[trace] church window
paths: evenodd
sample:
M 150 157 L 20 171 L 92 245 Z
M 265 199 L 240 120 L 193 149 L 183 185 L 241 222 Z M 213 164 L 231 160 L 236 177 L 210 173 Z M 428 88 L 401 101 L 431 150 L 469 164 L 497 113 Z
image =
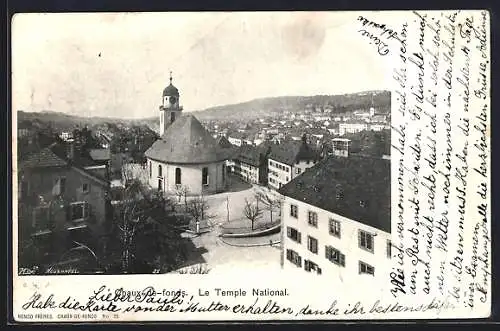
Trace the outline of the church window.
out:
M 202 170 L 202 183 L 203 185 L 207 185 L 209 184 L 208 167 L 203 167 Z
M 162 166 L 160 165 L 158 165 L 158 176 L 161 177 L 162 175 Z
M 163 189 L 163 183 L 162 179 L 158 179 L 158 191 L 162 191 Z
M 181 170 L 180 168 L 176 168 L 175 173 L 175 183 L 176 185 L 180 185 L 181 183 Z
M 150 160 L 149 165 L 149 176 L 151 179 L 152 175 L 152 163 Z

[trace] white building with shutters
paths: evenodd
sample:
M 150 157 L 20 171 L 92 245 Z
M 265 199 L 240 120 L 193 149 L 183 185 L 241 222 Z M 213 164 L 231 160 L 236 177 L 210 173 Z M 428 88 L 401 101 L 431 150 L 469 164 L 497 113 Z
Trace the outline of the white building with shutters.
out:
M 331 278 L 350 279 L 355 276 L 365 280 L 387 281 L 391 265 L 390 192 L 390 164 L 389 160 L 355 157 L 342 158 L 331 157 L 322 161 L 281 188 L 279 192 L 283 197 L 281 210 L 282 228 L 282 250 L 281 263 L 284 270 L 301 270 Z

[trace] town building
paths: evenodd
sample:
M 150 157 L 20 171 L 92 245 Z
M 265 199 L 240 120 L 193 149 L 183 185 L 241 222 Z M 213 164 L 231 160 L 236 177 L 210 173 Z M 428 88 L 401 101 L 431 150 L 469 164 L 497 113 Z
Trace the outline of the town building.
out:
M 390 181 L 390 161 L 379 158 L 345 157 L 332 156 L 322 161 L 282 187 L 278 192 L 283 196 L 281 210 L 282 247 L 281 264 L 284 270 L 299 270 L 324 275 L 330 279 L 386 281 L 391 267 L 390 260 L 391 256 Z
M 342 136 L 346 134 L 351 133 L 351 134 L 363 131 L 368 130 L 369 125 L 365 122 L 355 121 L 348 121 L 350 122 L 339 123 L 339 135 Z
M 182 110 L 179 106 L 178 89 L 172 85 L 172 77 L 170 77 L 170 84 L 163 92 L 164 102 L 160 116 L 160 121 L 164 131 L 159 140 L 155 141 L 149 149 L 145 152 L 147 168 L 150 186 L 166 193 L 175 193 L 181 190 L 191 194 L 209 194 L 224 191 L 226 187 L 227 177 L 225 161 L 229 158 L 232 149 L 223 149 L 197 119 L 192 115 L 178 116 Z
M 228 136 L 228 141 L 232 144 L 236 146 L 241 146 L 245 143 L 247 136 L 248 135 L 242 132 L 237 131 L 232 133 Z
M 247 182 L 254 184 L 267 185 L 268 179 L 268 159 L 271 149 L 271 144 L 265 144 L 261 146 L 244 145 L 240 147 L 236 156 L 234 157 L 231 171 L 237 176 Z
M 62 133 L 61 131 L 60 137 L 62 140 L 67 141 L 71 139 L 73 139 L 73 132 L 63 131 Z
M 319 152 L 307 143 L 305 135 L 304 134 L 301 141 L 287 141 L 273 146 L 268 159 L 268 167 L 269 171 L 268 180 L 268 185 L 274 189 L 278 189 L 303 172 L 307 169 L 311 167 L 319 161 Z
M 350 146 L 351 140 L 346 138 L 336 138 L 332 139 L 332 147 L 333 155 L 338 156 L 347 157 L 349 156 Z
M 30 136 L 35 131 L 31 122 L 20 122 L 17 126 L 17 138 L 22 138 Z
M 45 148 L 29 155 L 19 163 L 18 174 L 18 190 L 19 224 L 20 231 L 26 236 L 36 237 L 42 240 L 52 233 L 56 229 L 60 232 L 62 230 L 74 233 L 83 231 L 94 236 L 100 236 L 106 234 L 111 224 L 109 215 L 111 211 L 108 196 L 110 184 L 105 175 L 106 171 L 96 171 L 95 167 L 102 165 L 94 162 L 84 151 L 78 151 L 72 143 L 56 142 Z

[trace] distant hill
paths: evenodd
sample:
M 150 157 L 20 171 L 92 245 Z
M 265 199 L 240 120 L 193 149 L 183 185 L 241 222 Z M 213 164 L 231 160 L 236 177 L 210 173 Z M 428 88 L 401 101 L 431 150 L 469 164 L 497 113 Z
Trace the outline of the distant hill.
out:
M 87 125 L 90 126 L 99 125 L 105 123 L 132 123 L 133 120 L 115 118 L 99 117 L 85 117 L 72 115 L 61 112 L 50 111 L 34 112 L 28 112 L 20 110 L 17 113 L 18 125 L 25 123 L 31 125 L 39 126 L 41 125 L 45 126 L 49 125 L 60 130 L 67 130 L 72 129 L 77 125 L 83 126 Z
M 390 91 L 367 91 L 357 93 L 338 95 L 292 96 L 263 98 L 241 103 L 214 107 L 194 112 L 196 117 L 203 121 L 224 119 L 229 120 L 250 120 L 279 115 L 286 111 L 294 113 L 303 111 L 308 106 L 314 107 L 330 105 L 333 113 L 339 113 L 361 109 L 368 109 L 373 104 L 375 108 L 389 112 L 391 99 Z M 27 122 L 48 124 L 60 130 L 72 129 L 76 125 L 99 125 L 105 123 L 115 123 L 147 125 L 151 127 L 157 126 L 158 117 L 153 117 L 141 119 L 127 119 L 100 117 L 84 117 L 66 114 L 61 112 L 48 111 L 36 112 L 27 112 L 19 110 L 17 114 L 19 123 Z
M 309 105 L 313 107 L 330 105 L 333 109 L 332 113 L 339 113 L 361 109 L 367 109 L 371 106 L 373 97 L 373 104 L 376 108 L 390 111 L 391 96 L 390 91 L 368 91 L 356 93 L 339 95 L 294 96 L 276 97 L 257 99 L 242 103 L 214 107 L 196 112 L 196 116 L 201 120 L 228 119 L 236 119 L 247 120 L 260 118 L 270 116 L 275 116 L 286 111 L 294 113 L 302 111 Z

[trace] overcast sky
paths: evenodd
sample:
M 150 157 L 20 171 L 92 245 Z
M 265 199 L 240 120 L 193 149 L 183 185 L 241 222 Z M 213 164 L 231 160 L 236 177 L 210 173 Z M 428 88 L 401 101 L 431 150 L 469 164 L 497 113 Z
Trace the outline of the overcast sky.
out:
M 12 26 L 13 109 L 30 111 L 51 110 L 83 115 L 137 118 L 157 115 L 163 88 L 168 85 L 169 71 L 173 71 L 174 85 L 180 89 L 181 103 L 187 111 L 201 110 L 213 106 L 242 102 L 261 97 L 292 95 L 338 94 L 367 90 L 388 88 L 388 74 L 374 48 L 361 38 L 358 32 L 357 13 L 229 13 L 215 13 L 51 14 L 23 14 L 14 17 Z

